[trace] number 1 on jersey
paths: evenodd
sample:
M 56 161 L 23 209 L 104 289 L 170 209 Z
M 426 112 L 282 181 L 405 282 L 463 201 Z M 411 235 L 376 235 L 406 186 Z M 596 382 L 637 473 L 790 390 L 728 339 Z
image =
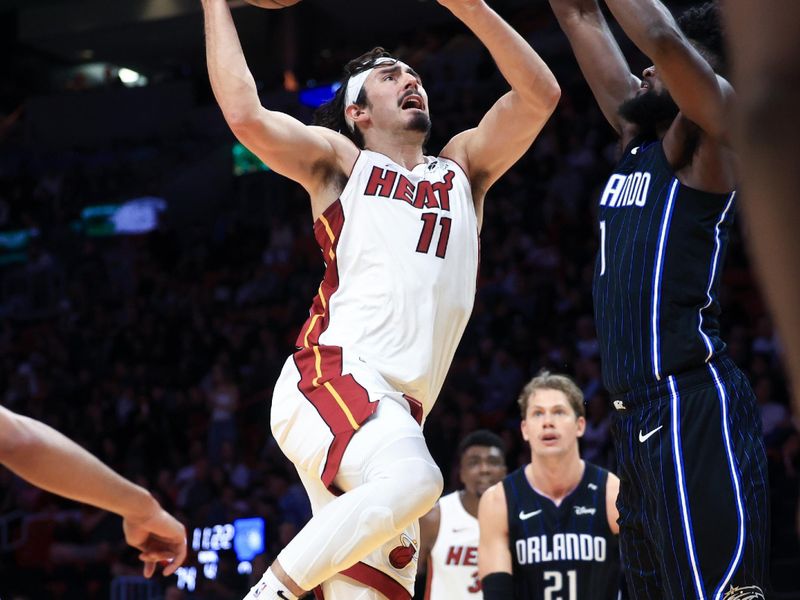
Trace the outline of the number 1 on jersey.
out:
M 420 218 L 423 222 L 423 226 L 416 250 L 418 253 L 428 253 L 432 240 L 438 215 L 435 213 L 423 213 Z M 449 237 L 451 225 L 451 218 L 447 217 L 441 217 L 440 221 L 440 232 L 435 255 L 440 258 L 445 258 Z
M 605 250 L 606 242 L 606 224 L 604 220 L 600 220 L 600 227 L 601 265 L 601 270 L 600 274 L 601 276 L 605 274 L 606 266 L 606 254 Z

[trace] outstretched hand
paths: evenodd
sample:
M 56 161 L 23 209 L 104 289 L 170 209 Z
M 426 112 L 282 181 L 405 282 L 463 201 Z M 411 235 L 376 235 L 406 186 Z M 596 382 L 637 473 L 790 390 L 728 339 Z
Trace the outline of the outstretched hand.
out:
M 152 576 L 158 563 L 166 563 L 163 572 L 164 577 L 174 573 L 186 558 L 187 550 L 186 532 L 183 525 L 156 504 L 156 508 L 152 514 L 145 517 L 125 517 L 123 521 L 123 529 L 127 543 L 140 550 L 139 558 L 144 563 L 143 572 L 144 576 L 148 578 Z

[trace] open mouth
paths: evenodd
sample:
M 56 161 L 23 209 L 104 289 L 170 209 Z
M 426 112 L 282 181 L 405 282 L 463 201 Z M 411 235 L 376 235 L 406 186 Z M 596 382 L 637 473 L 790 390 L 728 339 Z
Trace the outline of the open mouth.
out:
M 410 94 L 401 100 L 400 108 L 404 110 L 412 109 L 423 110 L 424 106 L 422 99 L 422 97 L 416 94 Z

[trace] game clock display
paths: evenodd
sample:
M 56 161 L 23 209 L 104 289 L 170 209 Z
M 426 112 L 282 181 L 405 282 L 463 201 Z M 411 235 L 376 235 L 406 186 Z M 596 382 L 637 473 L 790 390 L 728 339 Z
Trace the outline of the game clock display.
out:
M 190 544 L 191 550 L 185 565 L 176 570 L 177 588 L 191 592 L 195 591 L 199 579 L 216 580 L 220 559 L 227 553 L 235 556 L 238 574 L 248 576 L 252 571 L 252 560 L 265 551 L 265 522 L 262 517 L 236 519 L 231 523 L 196 527 L 191 530 Z

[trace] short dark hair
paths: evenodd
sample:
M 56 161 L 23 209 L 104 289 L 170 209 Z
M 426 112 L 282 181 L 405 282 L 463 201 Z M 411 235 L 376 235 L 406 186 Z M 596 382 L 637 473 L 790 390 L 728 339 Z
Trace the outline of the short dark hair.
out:
M 458 447 L 458 455 L 460 459 L 470 447 L 478 446 L 494 448 L 498 448 L 505 457 L 505 444 L 501 437 L 490 431 L 485 429 L 481 429 L 470 433 L 462 439 Z
M 695 44 L 715 71 L 724 73 L 727 66 L 727 59 L 720 10 L 716 0 L 712 0 L 698 6 L 691 7 L 682 13 L 677 20 L 677 24 L 687 39 Z
M 393 58 L 390 53 L 380 46 L 375 48 L 348 62 L 344 68 L 344 73 L 339 82 L 340 86 L 331 100 L 323 104 L 313 114 L 313 124 L 329 128 L 341 133 L 353 141 L 361 149 L 365 148 L 363 135 L 357 127 L 351 130 L 344 116 L 344 103 L 348 80 L 353 76 L 375 66 L 376 61 L 382 58 Z M 363 86 L 355 103 L 363 107 L 368 101 L 365 90 Z

